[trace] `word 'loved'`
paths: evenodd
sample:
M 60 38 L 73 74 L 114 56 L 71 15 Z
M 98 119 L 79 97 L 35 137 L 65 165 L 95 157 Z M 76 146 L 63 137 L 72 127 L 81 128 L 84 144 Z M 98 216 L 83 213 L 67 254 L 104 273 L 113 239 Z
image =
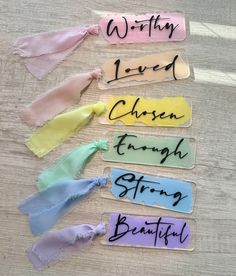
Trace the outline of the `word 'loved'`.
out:
M 121 65 L 121 60 L 119 59 L 116 60 L 113 65 L 115 65 L 115 71 L 114 78 L 110 80 L 107 81 L 108 84 L 118 80 L 130 78 L 136 76 L 144 76 L 147 71 L 151 70 L 152 72 L 156 72 L 161 71 L 168 72 L 170 71 L 172 75 L 174 80 L 177 80 L 176 74 L 175 72 L 176 62 L 178 58 L 178 55 L 175 55 L 170 63 L 160 66 L 160 64 L 156 62 L 153 66 L 139 65 L 138 67 L 132 68 L 128 67 L 123 70 L 120 69 Z
M 106 61 L 102 66 L 103 75 L 99 82 L 99 88 L 103 89 L 107 89 L 117 87 L 122 87 L 142 84 L 144 83 L 157 82 L 174 81 L 188 78 L 190 75 L 190 68 L 187 59 L 183 50 L 173 51 L 170 51 L 138 57 L 130 59 L 113 58 Z

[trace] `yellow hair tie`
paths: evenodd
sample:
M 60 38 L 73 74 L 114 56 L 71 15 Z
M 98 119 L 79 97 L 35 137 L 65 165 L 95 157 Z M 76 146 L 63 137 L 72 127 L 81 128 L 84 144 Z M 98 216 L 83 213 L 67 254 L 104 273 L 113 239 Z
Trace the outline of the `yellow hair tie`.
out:
M 89 105 L 84 106 L 79 108 L 59 115 L 40 128 L 26 141 L 26 145 L 33 153 L 39 157 L 43 156 L 61 144 L 66 140 L 80 131 L 92 118 L 95 113 L 99 117 L 105 110 L 105 104 L 102 102 L 97 102 L 97 103 Z

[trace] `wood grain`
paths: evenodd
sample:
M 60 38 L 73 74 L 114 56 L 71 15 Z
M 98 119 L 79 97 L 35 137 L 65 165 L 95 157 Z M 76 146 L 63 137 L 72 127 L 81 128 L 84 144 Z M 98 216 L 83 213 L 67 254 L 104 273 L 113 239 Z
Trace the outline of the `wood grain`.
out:
M 125 89 L 115 89 L 110 92 L 117 94 L 125 94 L 129 91 L 136 94 L 167 96 L 184 95 L 192 98 L 193 106 L 193 125 L 186 129 L 150 128 L 132 127 L 128 129 L 170 135 L 183 135 L 197 138 L 197 150 L 196 167 L 192 170 L 186 170 L 151 167 L 141 167 L 145 171 L 171 177 L 177 177 L 196 182 L 197 194 L 194 212 L 189 217 L 195 218 L 197 226 L 195 231 L 196 239 L 196 250 L 189 253 L 168 251 L 102 246 L 97 239 L 91 248 L 84 250 L 71 258 L 55 265 L 43 272 L 42 275 L 153 275 L 236 275 L 236 175 L 235 171 L 236 161 L 236 98 L 235 87 L 236 83 L 235 72 L 235 12 L 236 4 L 235 0 L 161 1 L 151 0 L 147 1 L 89 0 L 84 1 L 66 0 L 41 0 L 1 1 L 0 3 L 1 16 L 0 21 L 0 62 L 1 76 L 0 80 L 1 102 L 0 116 L 1 130 L 0 142 L 1 146 L 0 166 L 1 182 L 0 189 L 1 193 L 0 210 L 1 219 L 0 230 L 0 253 L 1 275 L 40 275 L 32 267 L 25 255 L 25 250 L 37 239 L 30 234 L 26 216 L 20 214 L 16 206 L 22 199 L 36 191 L 35 179 L 41 169 L 45 168 L 64 153 L 81 143 L 104 136 L 107 127 L 97 124 L 96 119 L 76 137 L 70 140 L 42 159 L 36 159 L 24 145 L 24 140 L 32 132 L 20 120 L 18 115 L 21 109 L 32 101 L 36 96 L 54 86 L 66 77 L 78 72 L 84 72 L 100 65 L 108 58 L 118 56 L 137 56 L 168 49 L 185 48 L 195 72 L 195 79 L 159 84 L 153 84 Z M 182 43 L 109 46 L 101 36 L 90 38 L 73 54 L 43 81 L 38 81 L 27 72 L 21 59 L 11 53 L 11 44 L 18 37 L 37 32 L 64 28 L 70 26 L 97 22 L 102 15 L 116 12 L 120 13 L 127 12 L 140 14 L 160 10 L 184 10 L 190 21 L 190 36 Z M 93 192 L 89 198 L 76 207 L 53 228 L 58 229 L 76 223 L 98 223 L 101 214 L 105 211 L 122 211 L 128 213 L 155 215 L 173 215 L 173 213 L 155 208 L 151 208 L 103 199 L 98 190 Z M 89 164 L 83 175 L 90 177 L 101 174 L 105 165 L 98 154 Z M 80 104 L 96 102 L 101 92 L 94 82 L 84 95 Z M 109 130 L 122 129 L 112 125 Z M 124 166 L 128 168 L 133 168 L 132 164 Z

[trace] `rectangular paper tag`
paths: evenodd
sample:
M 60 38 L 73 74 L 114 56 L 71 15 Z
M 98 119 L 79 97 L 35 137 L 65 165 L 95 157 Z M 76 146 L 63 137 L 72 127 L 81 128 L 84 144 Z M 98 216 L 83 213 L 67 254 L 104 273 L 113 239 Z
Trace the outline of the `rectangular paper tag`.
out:
M 181 41 L 186 38 L 186 34 L 185 17 L 182 12 L 166 12 L 162 11 L 158 13 L 139 15 L 119 15 L 107 16 L 103 18 L 99 23 L 100 28 L 104 38 L 111 44 L 130 43 L 143 43 L 160 42 Z
M 103 75 L 98 84 L 100 89 L 107 89 L 119 87 L 124 87 L 131 86 L 148 83 L 156 82 L 160 82 L 184 79 L 190 77 L 190 68 L 185 55 L 184 51 L 176 50 L 174 51 L 162 52 L 162 53 L 145 56 L 132 59 L 115 58 L 109 60 L 102 65 Z
M 185 181 L 178 179 L 162 177 L 154 175 L 146 174 L 135 171 L 128 170 L 115 167 L 107 167 L 104 171 L 104 175 L 108 176 L 108 181 L 107 186 L 101 189 L 101 196 L 107 198 L 114 199 L 153 207 L 157 207 L 184 213 L 191 213 L 193 209 L 193 205 L 194 199 L 193 195 L 195 190 L 195 184 L 190 182 Z
M 103 221 L 107 221 L 108 230 L 105 238 L 106 240 L 101 243 L 108 245 L 130 246 L 135 247 L 144 247 L 160 249 L 169 249 L 190 250 L 194 250 L 194 242 L 193 233 L 195 226 L 195 222 L 192 220 L 181 219 L 172 217 L 154 217 L 144 216 L 128 215 L 120 213 L 111 213 L 103 215 Z
M 190 99 L 181 96 L 177 97 L 152 98 L 148 98 L 140 96 L 126 95 L 120 96 L 104 95 L 100 96 L 100 101 L 107 103 L 106 104 L 106 110 L 104 114 L 98 118 L 100 123 L 105 124 L 122 124 L 130 126 L 134 125 L 139 126 L 154 126 L 177 127 L 187 127 L 191 125 L 192 119 L 192 108 Z
M 187 169 L 193 168 L 195 159 L 196 145 L 194 138 L 189 138 L 169 136 L 150 136 L 146 134 L 135 133 L 121 132 L 113 132 L 108 151 L 103 152 L 103 160 L 106 161 L 140 164 L 148 165 L 165 166 L 170 167 L 189 168 Z

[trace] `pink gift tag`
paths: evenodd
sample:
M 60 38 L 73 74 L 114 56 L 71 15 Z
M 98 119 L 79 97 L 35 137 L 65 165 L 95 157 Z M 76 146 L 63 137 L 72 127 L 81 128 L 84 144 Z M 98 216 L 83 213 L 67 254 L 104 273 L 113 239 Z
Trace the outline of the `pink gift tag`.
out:
M 161 12 L 157 13 L 142 15 L 125 15 L 107 16 L 103 18 L 99 23 L 100 28 L 104 38 L 111 44 L 128 43 L 143 43 L 158 42 L 179 41 L 183 41 L 186 37 L 185 15 L 181 12 Z

